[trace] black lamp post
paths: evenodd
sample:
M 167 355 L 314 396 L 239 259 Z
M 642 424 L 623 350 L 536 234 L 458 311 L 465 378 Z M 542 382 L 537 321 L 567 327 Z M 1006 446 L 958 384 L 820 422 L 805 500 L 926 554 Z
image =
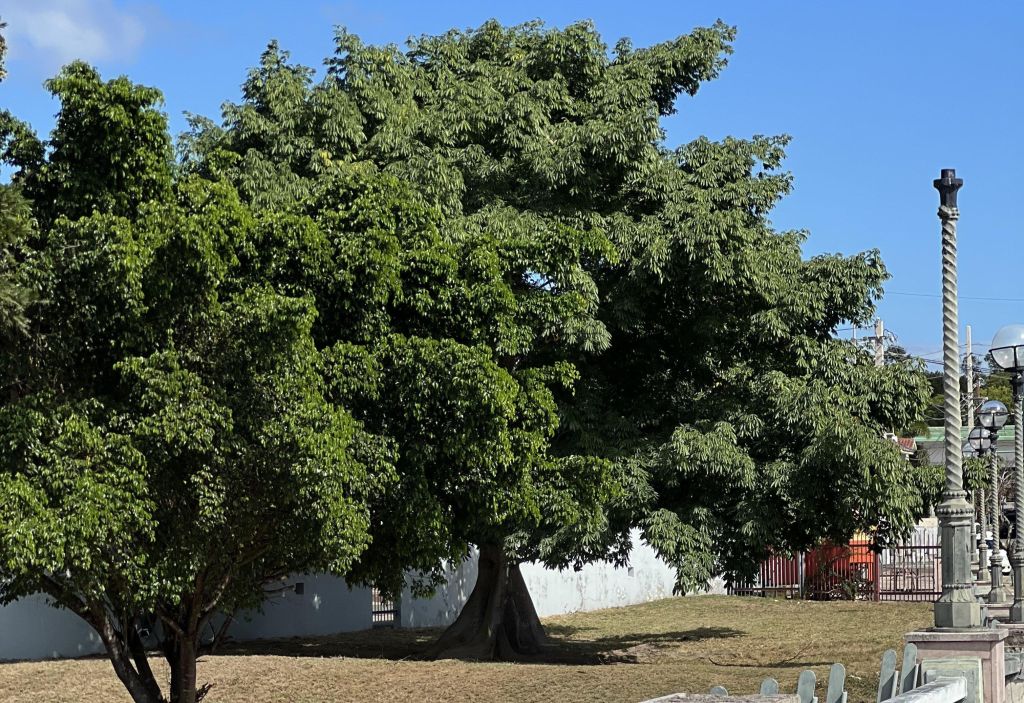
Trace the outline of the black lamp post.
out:
M 1002 327 L 996 334 L 990 348 L 990 355 L 995 365 L 1012 374 L 1014 429 L 1014 467 L 1015 537 L 1010 555 L 1014 584 L 1014 602 L 1010 609 L 1009 620 L 1014 623 L 1024 623 L 1024 426 L 1024 407 L 1021 400 L 1024 393 L 1024 325 L 1014 324 Z
M 993 547 L 989 562 L 991 578 L 991 586 L 988 596 L 988 603 L 1003 603 L 1010 599 L 1002 580 L 1002 560 L 1000 552 L 1001 502 L 999 496 L 999 461 L 996 444 L 999 430 L 1004 426 L 1008 418 L 1008 411 L 1004 404 L 997 400 L 989 400 L 982 404 L 976 416 L 979 425 L 990 433 L 989 469 L 990 491 L 990 528 L 993 535 Z

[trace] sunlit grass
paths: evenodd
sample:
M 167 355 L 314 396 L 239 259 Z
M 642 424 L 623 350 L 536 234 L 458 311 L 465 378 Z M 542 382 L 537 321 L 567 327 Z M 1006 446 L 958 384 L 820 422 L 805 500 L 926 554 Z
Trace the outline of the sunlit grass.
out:
M 880 658 L 886 647 L 901 648 L 903 633 L 931 624 L 931 604 L 791 601 L 709 596 L 668 599 L 636 606 L 549 618 L 545 622 L 554 645 L 542 663 L 497 664 L 456 661 L 425 662 L 414 658 L 437 631 L 376 630 L 333 637 L 239 645 L 200 660 L 199 679 L 215 684 L 207 703 L 323 703 L 338 701 L 526 701 L 634 702 L 674 692 L 704 692 L 712 685 L 724 685 L 732 694 L 755 693 L 763 677 L 775 676 L 784 691 L 794 690 L 799 672 L 807 667 L 816 670 L 822 690 L 829 666 L 838 660 L 847 666 L 850 701 L 874 701 Z M 129 702 L 107 660 L 81 660 L 0 665 L 0 700 L 9 703 L 44 703 L 90 701 Z

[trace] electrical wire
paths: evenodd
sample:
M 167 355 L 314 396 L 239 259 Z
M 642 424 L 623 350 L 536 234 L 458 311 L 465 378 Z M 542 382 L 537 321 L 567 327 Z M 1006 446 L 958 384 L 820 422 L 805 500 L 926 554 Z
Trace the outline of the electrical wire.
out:
M 987 297 L 971 296 L 965 296 L 961 295 L 957 297 L 961 300 L 967 300 L 991 302 L 1024 302 L 1024 298 Z M 885 291 L 885 294 L 892 295 L 916 297 L 941 298 L 942 294 L 932 293 L 925 293 L 898 291 Z

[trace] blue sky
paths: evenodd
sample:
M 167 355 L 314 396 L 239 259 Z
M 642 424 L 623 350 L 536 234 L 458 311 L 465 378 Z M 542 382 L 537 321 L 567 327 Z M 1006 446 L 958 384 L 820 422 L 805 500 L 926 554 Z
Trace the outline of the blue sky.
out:
M 714 138 L 786 133 L 793 137 L 786 166 L 795 176 L 795 190 L 773 214 L 777 228 L 810 230 L 806 254 L 879 248 L 893 276 L 879 314 L 910 350 L 937 359 L 941 341 L 938 199 L 931 183 L 942 167 L 954 167 L 966 182 L 960 196 L 960 282 L 962 323 L 972 325 L 977 346 L 985 347 L 1000 324 L 1024 321 L 1024 295 L 1018 247 L 1024 246 L 1021 198 L 1024 50 L 1024 3 L 884 2 L 701 2 L 690 0 L 647 2 L 377 2 L 263 1 L 0 0 L 0 17 L 9 22 L 9 79 L 0 86 L 0 105 L 47 132 L 57 107 L 41 84 L 70 58 L 86 58 L 108 76 L 123 74 L 163 90 L 173 131 L 182 130 L 184 111 L 218 117 L 221 102 L 238 97 L 240 83 L 268 41 L 275 37 L 300 62 L 318 67 L 332 49 L 332 26 L 344 25 L 370 43 L 402 42 L 409 36 L 475 26 L 492 17 L 511 24 L 538 18 L 558 27 L 580 19 L 592 19 L 609 44 L 626 35 L 638 46 L 663 41 L 721 18 L 740 30 L 728 68 L 694 98 L 684 97 L 666 124 L 670 145 L 704 135 Z

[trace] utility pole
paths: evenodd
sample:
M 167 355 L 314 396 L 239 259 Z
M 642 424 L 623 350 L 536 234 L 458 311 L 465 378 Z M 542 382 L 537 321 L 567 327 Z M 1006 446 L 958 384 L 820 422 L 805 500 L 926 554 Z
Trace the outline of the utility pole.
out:
M 972 330 L 970 324 L 965 327 L 966 339 L 965 372 L 966 379 L 967 413 L 965 420 L 968 436 L 974 425 L 974 417 L 976 409 L 976 402 L 974 390 L 974 372 L 972 348 Z
M 874 351 L 875 366 L 880 367 L 884 365 L 884 322 L 880 319 L 875 319 Z

